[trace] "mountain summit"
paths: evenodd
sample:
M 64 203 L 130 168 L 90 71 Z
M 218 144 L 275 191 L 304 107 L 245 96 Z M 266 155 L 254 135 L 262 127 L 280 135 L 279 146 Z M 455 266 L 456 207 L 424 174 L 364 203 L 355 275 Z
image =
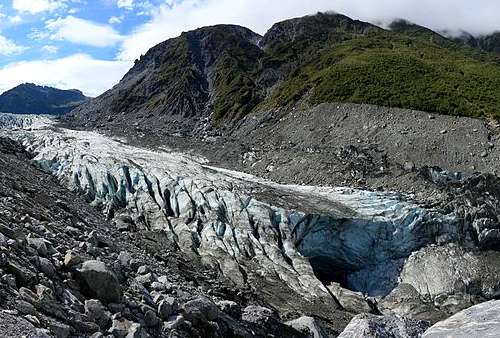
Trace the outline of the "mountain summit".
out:
M 81 91 L 75 89 L 71 90 L 63 90 L 45 86 L 38 86 L 34 84 L 26 83 L 5 92 L 0 96 L 0 112 L 10 113 L 31 114 L 46 114 L 59 115 L 64 114 L 70 111 L 80 104 L 88 99 Z

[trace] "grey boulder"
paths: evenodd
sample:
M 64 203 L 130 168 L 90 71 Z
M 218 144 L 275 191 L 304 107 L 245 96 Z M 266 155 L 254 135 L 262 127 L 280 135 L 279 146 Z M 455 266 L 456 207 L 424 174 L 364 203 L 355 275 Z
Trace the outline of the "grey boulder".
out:
M 216 320 L 219 316 L 219 310 L 215 303 L 214 303 L 209 299 L 205 297 L 202 297 L 189 301 L 183 305 L 182 309 L 185 317 L 195 325 L 201 325 L 206 324 L 210 321 Z
M 500 295 L 500 255 L 496 252 L 487 252 L 471 251 L 455 245 L 430 246 L 412 254 L 407 260 L 401 273 L 401 282 L 412 285 L 420 294 L 434 300 L 437 296 L 461 293 L 481 296 L 487 299 L 491 299 Z
M 286 322 L 286 325 L 290 326 L 296 330 L 312 338 L 325 338 L 329 336 L 327 336 L 318 320 L 312 317 L 304 316 L 288 322 Z
M 439 322 L 433 326 L 424 333 L 423 338 L 447 338 L 451 337 L 456 338 L 495 338 L 500 336 L 500 301 L 496 300 L 476 305 L 462 311 L 443 321 Z
M 103 262 L 95 260 L 91 260 L 83 263 L 82 267 L 79 271 L 80 282 L 85 290 L 89 295 L 98 299 L 106 303 L 119 303 L 122 298 L 122 293 L 119 281 L 114 273 L 106 267 L 106 266 Z
M 327 287 L 330 291 L 335 297 L 343 308 L 348 311 L 356 313 L 368 313 L 372 312 L 372 309 L 362 293 L 353 291 L 343 288 L 337 283 L 332 283 Z
M 425 331 L 430 326 L 428 322 L 397 316 L 378 316 L 370 314 L 360 314 L 353 318 L 338 338 L 385 338 L 389 337 L 394 338 L 420 338 Z
M 412 318 L 420 320 L 425 320 L 434 323 L 444 319 L 447 317 L 446 313 L 436 308 L 433 303 L 425 301 L 416 289 L 412 285 L 403 283 L 392 290 L 391 293 L 379 301 L 377 305 L 379 311 L 385 315 L 395 315 Z

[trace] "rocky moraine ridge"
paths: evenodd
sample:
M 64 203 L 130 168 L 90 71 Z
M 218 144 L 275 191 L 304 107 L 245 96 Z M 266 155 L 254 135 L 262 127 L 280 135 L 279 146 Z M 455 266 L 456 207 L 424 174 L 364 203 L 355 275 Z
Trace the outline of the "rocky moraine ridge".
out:
M 409 195 L 352 189 L 279 184 L 250 175 L 210 166 L 205 159 L 164 149 L 151 150 L 130 145 L 94 132 L 69 130 L 59 127 L 47 118 L 2 115 L 2 168 L 6 188 L 2 198 L 2 291 L 4 324 L 41 335 L 60 337 L 143 337 L 240 336 L 386 337 L 390 332 L 396 337 L 445 337 L 463 322 L 496 330 L 500 281 L 499 228 L 497 219 L 500 197 L 500 182 L 492 175 L 455 175 L 430 168 L 421 173 L 429 182 L 445 190 L 448 197 L 445 202 L 433 206 L 415 202 Z M 482 317 L 474 311 L 474 304 L 480 304 Z M 31 207 L 43 200 L 40 211 Z

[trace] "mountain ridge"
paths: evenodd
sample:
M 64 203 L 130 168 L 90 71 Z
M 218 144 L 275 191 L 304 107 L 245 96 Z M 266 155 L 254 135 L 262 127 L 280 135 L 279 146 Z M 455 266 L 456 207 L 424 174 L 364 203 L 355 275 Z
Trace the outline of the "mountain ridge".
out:
M 445 114 L 484 117 L 500 116 L 500 96 L 495 89 L 500 86 L 500 57 L 495 55 L 466 47 L 426 28 L 408 23 L 395 25 L 389 30 L 339 14 L 319 14 L 287 20 L 273 25 L 263 37 L 240 26 L 220 25 L 201 28 L 168 40 L 150 49 L 113 89 L 72 111 L 68 118 L 74 125 L 133 129 L 150 124 L 181 133 L 224 128 L 251 113 L 311 106 L 327 102 L 346 102 L 414 109 Z
M 4 92 L 0 96 L 0 112 L 22 114 L 44 114 L 61 115 L 70 111 L 88 99 L 82 92 L 76 89 L 67 90 L 63 90 L 47 86 L 40 86 L 30 83 L 24 83 Z

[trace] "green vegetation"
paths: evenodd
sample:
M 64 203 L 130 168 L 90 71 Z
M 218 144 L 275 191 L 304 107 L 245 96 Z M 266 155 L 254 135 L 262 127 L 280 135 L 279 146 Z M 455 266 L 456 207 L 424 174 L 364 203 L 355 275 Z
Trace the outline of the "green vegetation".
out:
M 299 101 L 312 105 L 325 102 L 342 102 L 363 103 L 405 108 L 448 114 L 500 118 L 500 57 L 459 45 L 426 28 L 401 21 L 395 22 L 389 31 L 338 15 L 319 15 L 282 23 L 275 39 L 268 44 L 264 52 L 259 53 L 253 45 L 231 40 L 217 68 L 214 118 L 218 120 L 226 118 L 237 119 L 250 112 L 292 105 Z M 274 83 L 268 83 L 264 80 L 270 70 L 281 75 Z M 288 40 L 286 31 L 301 32 Z
M 255 66 L 255 61 L 261 57 L 262 52 L 256 45 L 244 40 L 240 40 L 233 34 L 227 34 L 223 29 L 219 29 L 214 39 L 218 41 L 223 41 L 227 47 L 217 63 L 215 78 L 215 86 L 217 93 L 214 102 L 214 118 L 217 119 L 230 115 L 237 119 L 249 113 L 260 101 L 257 90 L 257 85 L 252 72 Z
M 372 34 L 363 38 L 350 40 L 323 50 L 314 58 L 305 62 L 278 87 L 266 105 L 283 106 L 293 103 L 306 93 L 311 92 L 310 103 L 315 104 L 325 102 L 343 102 L 364 103 L 421 110 L 440 113 L 473 116 L 492 116 L 500 119 L 500 61 L 494 56 L 487 55 L 465 48 L 451 47 L 445 48 L 428 40 L 390 32 Z
M 320 14 L 277 23 L 261 41 L 262 49 L 253 43 L 258 36 L 243 28 L 225 25 L 201 28 L 165 42 L 153 48 L 140 60 L 111 97 L 111 104 L 102 105 L 115 112 L 144 110 L 144 114 L 176 114 L 185 117 L 195 117 L 209 111 L 215 121 L 237 120 L 252 112 L 298 105 L 313 105 L 326 102 L 347 102 L 372 104 L 467 116 L 500 118 L 500 56 L 467 47 L 449 40 L 429 29 L 401 21 L 394 23 L 390 31 L 340 15 Z M 487 41 L 494 45 L 494 37 Z

